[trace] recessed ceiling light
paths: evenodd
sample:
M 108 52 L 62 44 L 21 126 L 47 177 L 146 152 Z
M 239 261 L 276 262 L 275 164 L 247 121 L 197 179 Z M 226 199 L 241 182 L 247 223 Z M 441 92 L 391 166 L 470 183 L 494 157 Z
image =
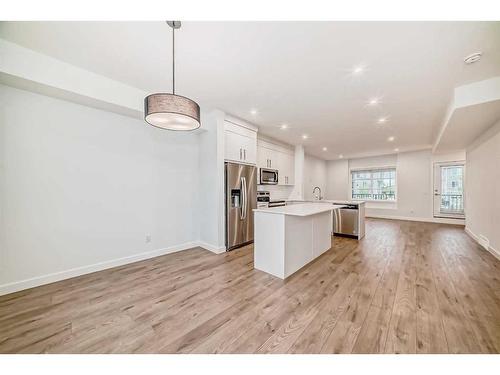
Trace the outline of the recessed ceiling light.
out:
M 322 149 L 323 151 L 327 151 L 327 147 L 323 147 Z
M 250 114 L 255 115 L 258 113 L 257 109 L 251 109 L 250 112 Z
M 354 67 L 353 66 L 352 73 L 354 75 L 360 75 L 365 71 L 365 67 L 362 65 L 358 65 Z
M 389 136 L 387 140 L 390 142 L 392 142 L 396 139 L 395 138 L 394 136 L 390 136 L 390 138 Z
M 387 117 L 382 117 L 378 119 L 377 122 L 377 123 L 382 124 L 386 123 L 387 121 Z
M 308 135 L 307 134 L 303 134 L 302 137 L 304 139 L 308 139 Z
M 395 148 L 394 150 L 395 152 L 399 152 L 399 148 Z
M 464 59 L 464 63 L 467 64 L 471 64 L 476 62 L 480 60 L 482 55 L 482 52 L 477 52 L 472 54 L 471 54 L 465 57 Z
M 280 127 L 280 129 L 284 130 L 288 128 L 288 125 L 286 124 L 282 124 Z
M 342 159 L 343 157 L 342 153 L 341 155 L 340 153 L 339 158 Z
M 368 105 L 371 106 L 375 106 L 379 104 L 380 103 L 380 99 L 378 98 L 372 98 L 368 101 Z

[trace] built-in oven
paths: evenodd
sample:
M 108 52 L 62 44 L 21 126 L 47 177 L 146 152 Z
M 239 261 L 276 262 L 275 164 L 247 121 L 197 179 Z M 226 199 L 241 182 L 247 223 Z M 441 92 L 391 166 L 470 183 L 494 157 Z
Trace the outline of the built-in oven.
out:
M 260 167 L 259 174 L 259 184 L 264 185 L 274 185 L 278 184 L 278 170 L 273 169 L 261 168 Z

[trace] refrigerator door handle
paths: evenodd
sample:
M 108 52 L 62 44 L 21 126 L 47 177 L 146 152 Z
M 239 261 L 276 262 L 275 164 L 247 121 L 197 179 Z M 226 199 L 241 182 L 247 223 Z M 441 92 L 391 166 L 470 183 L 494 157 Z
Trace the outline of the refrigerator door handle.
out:
M 245 220 L 246 219 L 247 201 L 247 190 L 246 181 L 245 177 L 241 177 L 240 183 L 241 185 L 240 190 L 241 188 L 242 196 L 242 200 L 240 218 L 241 220 Z

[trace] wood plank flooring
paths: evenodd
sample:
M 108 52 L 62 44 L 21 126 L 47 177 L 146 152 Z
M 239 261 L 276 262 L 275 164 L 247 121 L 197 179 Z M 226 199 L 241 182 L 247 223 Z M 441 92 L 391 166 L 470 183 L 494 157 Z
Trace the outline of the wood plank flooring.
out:
M 336 237 L 330 250 L 285 281 L 253 269 L 253 246 L 219 255 L 196 248 L 0 297 L 0 353 L 500 353 L 500 262 L 470 239 L 459 226 L 399 221 L 367 219 L 367 236 L 361 241 Z

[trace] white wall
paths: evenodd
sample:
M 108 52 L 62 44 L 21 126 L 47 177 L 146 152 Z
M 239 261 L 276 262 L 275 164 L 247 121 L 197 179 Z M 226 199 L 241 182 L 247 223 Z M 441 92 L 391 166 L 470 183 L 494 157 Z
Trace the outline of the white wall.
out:
M 82 273 L 94 270 L 93 265 L 115 265 L 117 259 L 125 258 L 130 261 L 158 249 L 174 250 L 192 245 L 192 241 L 198 238 L 198 216 L 196 210 L 198 186 L 198 136 L 188 133 L 166 132 L 146 125 L 143 121 L 0 85 L 0 262 L 0 292 L 15 289 L 21 285 L 26 287 L 45 275 L 56 274 L 44 280 L 63 278 L 58 272 Z M 146 244 L 145 235 L 151 234 L 151 242 Z M 14 283 L 34 279 L 23 284 Z
M 304 176 L 305 154 L 304 147 L 301 145 L 296 145 L 294 152 L 294 185 L 292 191 L 290 195 L 290 199 L 303 200 L 304 198 Z
M 327 179 L 326 170 L 326 161 L 309 155 L 305 154 L 304 162 L 303 179 L 303 189 L 304 199 L 307 200 L 314 199 L 314 196 L 312 192 L 315 186 L 320 186 L 322 194 L 324 197 L 326 193 L 326 183 Z
M 500 258 L 500 182 L 500 120 L 476 141 L 467 151 L 466 174 L 466 227 L 473 236 L 486 247 Z
M 224 113 L 220 111 L 216 110 L 209 113 L 203 113 L 201 118 L 204 131 L 199 136 L 199 197 L 197 214 L 199 223 L 199 239 L 203 245 L 213 251 L 218 252 L 224 251 L 224 169 L 224 148 L 223 144 L 224 136 Z
M 326 162 L 326 182 L 327 188 L 325 197 L 328 199 L 337 200 L 350 200 L 349 179 L 349 161 L 350 160 L 346 159 L 330 161 Z
M 349 174 L 351 169 L 396 166 L 397 174 L 397 202 L 366 202 L 366 215 L 376 217 L 409 218 L 407 219 L 434 221 L 448 221 L 433 219 L 433 197 L 432 193 L 433 175 L 433 163 L 439 161 L 457 161 L 465 159 L 465 152 L 458 152 L 450 154 L 433 155 L 430 150 L 419 151 L 365 158 L 331 161 L 327 161 L 327 199 L 340 200 L 350 199 L 350 187 Z M 464 221 L 452 221 L 457 224 Z

